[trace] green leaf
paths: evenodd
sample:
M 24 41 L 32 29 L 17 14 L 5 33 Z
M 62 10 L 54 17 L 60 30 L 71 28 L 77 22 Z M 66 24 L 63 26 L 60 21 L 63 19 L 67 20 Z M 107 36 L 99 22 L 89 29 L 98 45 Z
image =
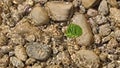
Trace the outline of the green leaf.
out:
M 79 25 L 73 24 L 69 24 L 65 34 L 67 37 L 72 38 L 78 37 L 82 35 L 82 29 Z

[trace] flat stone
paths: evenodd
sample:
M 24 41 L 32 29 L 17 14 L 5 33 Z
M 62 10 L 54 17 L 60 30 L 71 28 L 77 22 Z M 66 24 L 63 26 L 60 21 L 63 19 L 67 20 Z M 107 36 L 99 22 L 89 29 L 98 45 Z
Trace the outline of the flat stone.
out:
M 26 44 L 27 45 L 26 50 L 27 53 L 29 57 L 43 61 L 49 58 L 51 53 L 51 49 L 46 45 L 45 45 L 35 42 Z
M 69 19 L 70 17 L 70 12 L 72 15 L 71 9 L 72 11 L 73 4 L 70 2 L 54 1 L 50 1 L 51 2 L 47 2 L 45 5 L 46 8 L 50 17 L 51 18 L 56 21 L 65 21 Z
M 86 8 L 93 7 L 91 6 L 95 5 L 96 2 L 100 0 L 80 0 L 82 1 L 82 5 Z
M 33 22 L 31 23 L 37 26 L 41 25 L 46 24 L 49 22 L 49 17 L 46 10 L 42 7 L 41 6 L 37 6 L 33 8 L 30 14 L 30 17 L 36 22 Z
M 99 66 L 100 61 L 98 56 L 92 51 L 88 50 L 81 50 L 77 52 L 71 56 L 71 57 L 75 63 L 79 68 L 87 68 L 91 67 L 94 68 L 98 68 Z
M 77 38 L 76 37 L 76 41 L 79 43 L 77 44 L 86 45 L 90 45 L 93 41 L 93 36 L 90 25 L 87 21 L 84 15 L 79 13 L 77 13 L 73 16 L 72 21 L 73 23 L 78 25 L 82 28 L 82 32 L 83 32 L 81 36 Z

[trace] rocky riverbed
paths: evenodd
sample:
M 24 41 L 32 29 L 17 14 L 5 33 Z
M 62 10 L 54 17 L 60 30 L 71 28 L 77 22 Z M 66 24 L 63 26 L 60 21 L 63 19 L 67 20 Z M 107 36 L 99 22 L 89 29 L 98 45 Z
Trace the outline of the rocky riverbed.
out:
M 0 0 L 0 68 L 120 68 L 120 1 L 118 0 Z M 71 23 L 74 24 L 78 25 L 82 29 L 82 33 L 80 36 L 73 38 L 66 36 L 66 33 L 67 29 Z M 77 32 L 73 31 L 76 32 L 72 34 L 74 34 Z

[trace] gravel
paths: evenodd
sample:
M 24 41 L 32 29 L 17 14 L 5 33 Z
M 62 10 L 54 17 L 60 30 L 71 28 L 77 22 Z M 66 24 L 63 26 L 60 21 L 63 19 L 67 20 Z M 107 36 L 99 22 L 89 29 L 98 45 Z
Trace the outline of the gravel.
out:
M 10 57 L 10 61 L 13 65 L 13 66 L 17 67 L 22 68 L 24 67 L 24 63 L 19 59 L 15 57 Z
M 120 68 L 120 1 L 118 0 L 0 0 L 0 68 Z M 66 32 L 68 27 L 70 23 L 80 26 L 82 29 L 82 35 L 78 37 L 72 38 L 70 38 L 66 36 Z

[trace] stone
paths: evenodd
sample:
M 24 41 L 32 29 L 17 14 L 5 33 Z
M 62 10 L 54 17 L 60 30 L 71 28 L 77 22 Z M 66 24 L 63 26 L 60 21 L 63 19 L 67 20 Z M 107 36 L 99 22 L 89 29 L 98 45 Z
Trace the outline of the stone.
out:
M 89 8 L 91 9 L 88 9 L 87 14 L 88 15 L 92 17 L 97 15 L 98 14 L 97 10 L 93 9 Z
M 83 68 L 81 67 L 86 68 L 92 67 L 93 68 L 98 68 L 100 63 L 99 57 L 92 51 L 88 50 L 80 50 L 75 53 L 76 54 L 71 55 L 71 57 L 75 64 L 80 68 Z
M 28 65 L 33 64 L 36 60 L 32 58 L 30 58 L 26 60 L 25 64 Z
M 94 36 L 94 40 L 96 41 L 93 41 L 97 44 L 100 44 L 102 40 L 100 36 L 101 35 L 95 34 Z
M 39 60 L 43 61 L 47 60 L 50 56 L 51 52 L 51 48 L 46 45 L 35 42 L 31 43 L 26 44 L 27 48 L 26 46 L 26 51 L 29 57 Z
M 100 60 L 105 61 L 103 62 L 107 61 L 107 54 L 106 53 L 101 53 L 100 56 L 99 54 Z
M 116 8 L 110 8 L 110 18 L 111 18 L 115 21 L 116 21 L 117 24 L 120 23 L 120 10 Z
M 98 0 L 80 0 L 82 1 L 82 5 L 86 8 L 88 8 L 94 6 L 97 1 L 100 1 Z
M 47 2 L 45 5 L 46 8 L 51 19 L 52 17 L 52 20 L 57 21 L 64 21 L 68 20 L 71 16 L 68 16 L 73 13 L 71 11 L 73 7 L 73 4 L 70 2 L 54 1 L 49 1 L 51 2 Z
M 110 24 L 104 24 L 105 25 L 101 25 L 99 28 L 99 34 L 102 36 L 106 36 L 110 34 L 111 32 Z
M 109 11 L 107 1 L 106 0 L 102 0 L 98 8 L 98 11 L 103 15 L 107 15 Z
M 15 47 L 15 54 L 17 57 L 18 58 L 23 61 L 26 61 L 27 57 L 27 53 L 26 52 L 25 47 L 21 46 L 23 45 L 19 45 Z
M 114 7 L 118 7 L 118 5 L 117 0 L 107 0 L 107 1 L 110 5 Z
M 11 62 L 13 66 L 17 67 L 22 68 L 24 67 L 24 63 L 19 59 L 15 57 L 10 57 L 10 62 Z
M 0 46 L 2 46 L 6 44 L 8 39 L 7 38 L 4 34 L 1 33 L 0 36 Z
M 118 29 L 119 30 L 115 30 L 115 38 L 118 40 L 116 41 L 120 41 L 120 30 Z
M 32 24 L 37 26 L 42 25 L 49 23 L 49 17 L 47 12 L 44 8 L 40 6 L 38 6 L 34 7 L 31 11 L 30 16 L 33 20 L 34 21 L 36 22 L 32 22 Z
M 0 68 L 6 68 L 9 63 L 9 56 L 8 55 L 4 55 L 1 59 L 0 57 Z
M 77 44 L 86 45 L 84 46 L 89 45 L 92 43 L 93 43 L 93 36 L 90 25 L 87 21 L 84 15 L 79 13 L 77 13 L 73 16 L 72 21 L 73 23 L 79 25 L 82 29 L 82 33 L 83 31 L 82 35 L 77 38 L 76 37 L 76 41 L 79 43 Z
M 50 65 L 45 68 L 62 68 L 62 66 L 58 65 Z
M 37 38 L 40 38 L 42 33 L 40 29 L 30 24 L 29 20 L 27 19 L 23 19 L 18 23 L 17 23 L 15 27 L 13 29 L 12 34 L 11 32 L 12 35 L 16 33 L 17 34 L 24 36 L 25 38 L 30 35 L 34 35 L 36 39 Z

